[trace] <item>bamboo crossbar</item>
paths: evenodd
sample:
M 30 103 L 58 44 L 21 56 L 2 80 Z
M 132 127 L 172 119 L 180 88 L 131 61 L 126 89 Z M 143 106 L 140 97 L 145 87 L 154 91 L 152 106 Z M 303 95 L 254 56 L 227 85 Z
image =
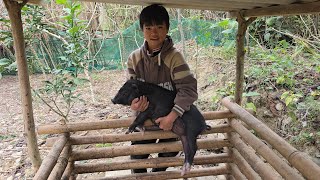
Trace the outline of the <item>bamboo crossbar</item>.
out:
M 280 175 L 273 169 L 265 163 L 256 155 L 254 151 L 250 148 L 237 136 L 232 136 L 232 138 L 230 138 L 230 141 L 234 147 L 240 154 L 250 165 L 262 178 L 263 179 L 274 180 L 281 179 Z
M 161 131 L 147 131 L 143 133 L 139 132 L 134 132 L 130 134 L 108 134 L 104 135 L 82 136 L 71 136 L 69 141 L 71 145 L 76 145 L 104 143 L 112 143 L 128 141 L 146 140 L 153 139 L 165 139 L 178 137 L 178 136 L 170 131 L 165 131 L 159 130 Z M 222 125 L 216 125 L 211 127 L 211 130 L 205 130 L 202 134 L 223 133 L 230 132 L 233 130 L 232 129 L 229 125 L 225 124 L 220 124 Z M 57 139 L 57 137 L 55 137 L 47 139 L 46 146 L 52 146 Z
M 182 146 L 181 141 L 177 141 L 175 142 L 171 142 L 151 144 L 140 144 L 127 146 L 123 146 L 99 148 L 95 148 L 80 150 L 74 150 L 71 156 L 72 160 L 76 161 L 81 160 L 95 159 L 104 158 L 110 158 L 119 156 L 138 155 L 156 153 L 171 152 L 182 151 Z M 220 138 L 209 138 L 205 139 L 198 139 L 197 141 L 198 149 L 205 149 L 216 148 L 227 147 L 231 146 L 228 140 Z
M 261 137 L 265 140 L 283 156 L 287 159 L 290 164 L 294 167 L 307 179 L 318 179 L 320 176 L 320 167 L 316 164 L 306 155 L 290 145 L 290 144 L 280 137 L 267 126 L 261 122 L 256 118 L 238 105 L 232 102 L 227 98 L 222 99 L 222 104 L 241 119 L 244 122 L 258 133 L 260 137 Z
M 33 179 L 36 180 L 45 180 L 47 179 L 58 160 L 59 156 L 67 142 L 67 137 L 63 135 L 58 139 L 60 140 L 56 142 L 49 153 L 46 157 L 41 164 L 40 168 L 38 170 Z
M 180 166 L 182 165 L 184 161 L 184 157 L 157 157 L 159 158 L 143 159 L 136 160 L 130 159 L 116 162 L 108 163 L 103 162 L 97 163 L 75 164 L 74 171 L 75 174 L 91 173 L 96 172 L 114 171 L 119 170 L 133 169 L 150 168 L 171 167 Z M 232 162 L 232 158 L 227 155 L 229 154 L 223 153 L 222 154 L 206 155 L 204 155 L 196 156 L 194 160 L 194 164 L 197 165 L 224 163 Z
M 232 120 L 230 125 L 231 125 L 236 132 L 258 153 L 277 171 L 280 175 L 287 179 L 298 179 L 302 180 L 304 178 L 299 174 L 291 167 L 289 165 L 273 152 L 273 150 L 269 148 L 269 147 L 253 134 L 248 130 L 238 121 L 234 119 L 235 120 Z
M 56 134 L 68 132 L 84 131 L 91 130 L 106 129 L 110 129 L 128 127 L 133 122 L 134 118 L 135 117 L 129 117 L 131 118 L 112 119 L 97 121 L 92 121 L 77 123 L 68 123 L 65 125 L 56 124 L 48 125 L 41 125 L 37 127 L 37 133 L 40 134 Z M 211 120 L 227 118 L 232 118 L 236 116 L 228 110 L 223 110 L 225 111 L 214 111 L 206 112 L 202 113 L 205 119 L 207 120 Z M 151 125 L 151 121 L 147 121 L 146 126 Z
M 230 174 L 230 170 L 228 169 L 224 166 L 219 166 L 215 167 L 197 169 L 194 169 L 189 172 L 188 172 L 183 176 L 181 176 L 181 171 L 178 170 L 174 171 L 154 172 L 142 173 L 126 175 L 114 177 L 106 178 L 94 179 L 97 180 L 120 180 L 118 179 L 125 180 L 148 180 L 152 179 L 161 180 L 174 179 L 183 178 L 187 178 L 205 176 L 214 176 L 226 174 Z

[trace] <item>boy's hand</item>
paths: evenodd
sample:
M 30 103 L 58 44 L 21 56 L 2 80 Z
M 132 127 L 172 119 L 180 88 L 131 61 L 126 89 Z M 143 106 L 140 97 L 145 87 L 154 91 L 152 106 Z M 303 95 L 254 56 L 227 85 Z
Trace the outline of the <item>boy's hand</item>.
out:
M 173 123 L 176 119 L 178 116 L 176 112 L 172 111 L 166 116 L 162 117 L 161 117 L 154 121 L 157 123 L 159 123 L 159 127 L 164 130 L 168 131 L 172 129 Z
M 130 106 L 132 110 L 137 111 L 143 112 L 144 111 L 148 108 L 149 102 L 147 101 L 147 97 L 143 96 L 139 97 L 141 98 L 136 98 L 132 101 L 131 106 Z

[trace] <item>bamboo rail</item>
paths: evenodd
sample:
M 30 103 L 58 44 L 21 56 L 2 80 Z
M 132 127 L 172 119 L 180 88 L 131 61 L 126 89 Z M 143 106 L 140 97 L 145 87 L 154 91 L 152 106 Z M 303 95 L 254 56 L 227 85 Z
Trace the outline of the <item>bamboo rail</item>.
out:
M 232 120 L 230 125 L 231 125 L 240 136 L 258 153 L 265 159 L 266 159 L 271 166 L 277 171 L 281 175 L 287 179 L 293 180 L 294 179 L 303 179 L 301 175 L 299 174 L 284 161 L 278 156 L 275 154 L 273 150 L 272 150 L 258 138 L 248 130 L 238 121 L 234 119 L 235 120 Z
M 78 123 L 69 123 L 65 125 L 56 124 L 48 125 L 42 125 L 37 127 L 37 130 L 38 134 L 56 134 L 68 132 L 83 131 L 91 130 L 106 129 L 129 127 L 132 122 L 133 122 L 134 118 L 135 117 L 129 117 L 131 118 L 112 119 L 100 121 L 93 121 Z M 224 110 L 226 111 L 214 111 L 206 112 L 202 113 L 202 114 L 206 120 L 211 120 L 236 117 L 235 115 L 228 110 Z M 153 124 L 150 121 L 146 121 L 146 126 Z
M 241 155 L 251 166 L 262 178 L 262 179 L 275 180 L 280 179 L 280 177 L 277 172 L 272 169 L 271 167 L 266 164 L 256 155 L 254 151 L 247 146 L 239 137 L 235 136 L 232 136 L 234 137 L 230 139 L 231 145 L 232 143 L 234 147 Z
M 231 156 L 233 157 L 234 163 L 235 164 L 237 165 L 241 173 L 246 176 L 249 180 L 257 180 L 261 179 L 259 175 L 255 172 L 249 164 L 241 155 L 237 150 L 236 148 L 230 148 L 230 150 L 229 151 Z M 234 140 L 238 140 L 240 139 L 238 134 L 234 133 L 228 133 L 229 141 L 230 139 Z M 230 124 L 231 120 L 232 119 L 228 119 L 228 124 Z
M 137 155 L 156 153 L 171 152 L 182 151 L 182 145 L 180 141 L 172 142 L 152 144 L 142 144 L 118 147 L 94 148 L 90 149 L 78 150 L 73 151 L 71 159 L 75 161 L 82 160 L 94 159 L 103 158 L 110 158 L 120 156 Z M 198 139 L 197 144 L 199 149 L 219 148 L 232 145 L 226 140 L 221 138 L 209 138 L 207 139 Z
M 246 180 L 246 178 L 241 172 L 238 167 L 238 166 L 233 163 L 230 163 L 231 173 L 232 176 L 237 180 Z
M 74 171 L 75 174 L 91 173 L 96 172 L 100 172 L 120 170 L 131 169 L 151 168 L 170 167 L 180 166 L 182 165 L 184 161 L 184 157 L 157 157 L 159 158 L 145 159 L 141 159 L 137 160 L 129 159 L 125 161 L 121 161 L 110 163 L 109 164 L 104 162 L 97 163 L 75 164 Z M 232 158 L 230 157 L 225 153 L 221 154 L 207 155 L 197 156 L 196 156 L 194 160 L 194 164 L 197 165 L 211 164 L 224 163 L 232 162 Z
M 238 167 L 242 174 L 245 175 L 248 180 L 261 180 L 261 177 L 254 171 L 250 165 L 241 155 L 235 148 L 232 148 L 231 151 L 233 158 L 234 162 Z
M 313 162 L 308 156 L 301 152 L 300 152 L 280 137 L 267 126 L 261 122 L 249 113 L 236 104 L 232 102 L 227 98 L 222 99 L 222 104 L 235 114 L 244 122 L 249 126 L 255 130 L 259 135 L 276 149 L 283 157 L 287 159 L 290 164 L 294 167 L 307 179 L 312 179 L 317 180 L 320 176 L 320 167 Z M 238 128 L 238 133 L 243 137 L 239 132 Z M 241 127 L 240 125 L 235 127 Z M 245 129 L 244 127 L 240 129 Z
M 178 136 L 170 131 L 165 131 L 159 130 L 161 131 L 145 131 L 144 133 L 138 132 L 134 132 L 130 134 L 108 134 L 104 135 L 82 136 L 71 136 L 69 140 L 71 145 L 94 144 L 95 143 L 111 143 L 129 141 L 145 140 L 154 139 L 165 139 L 178 137 Z M 226 132 L 230 132 L 233 130 L 232 129 L 229 125 L 225 124 L 220 124 L 222 125 L 216 125 L 214 126 L 209 130 L 204 131 L 202 134 L 222 133 Z M 55 137 L 47 139 L 46 146 L 52 146 L 54 143 L 58 138 Z
M 121 176 L 108 178 L 104 178 L 96 179 L 97 180 L 120 180 L 118 179 L 125 180 L 148 180 L 152 179 L 161 180 L 173 179 L 182 178 L 187 178 L 203 176 L 215 176 L 225 174 L 229 174 L 230 172 L 231 171 L 224 166 L 218 166 L 216 167 L 205 168 L 197 169 L 193 169 L 192 171 L 188 172 L 183 176 L 181 176 L 181 171 L 170 171 L 158 172 L 135 174 Z
M 62 176 L 67 166 L 69 157 L 70 157 L 71 151 L 71 146 L 68 144 L 67 143 L 65 147 L 64 147 L 58 160 L 57 163 L 50 174 L 50 177 L 49 175 L 48 180 L 52 180 L 61 179 Z
M 34 177 L 34 180 L 46 180 L 50 174 L 56 163 L 59 157 L 59 156 L 67 142 L 67 137 L 63 135 L 63 136 L 60 137 L 59 141 L 56 142 L 49 153 L 46 157 L 41 164 L 41 165 Z

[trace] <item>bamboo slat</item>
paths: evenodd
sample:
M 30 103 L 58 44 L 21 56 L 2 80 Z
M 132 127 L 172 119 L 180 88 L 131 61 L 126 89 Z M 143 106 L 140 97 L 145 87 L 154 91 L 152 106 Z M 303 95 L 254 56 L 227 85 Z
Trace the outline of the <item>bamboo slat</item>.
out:
M 62 175 L 65 170 L 68 163 L 68 160 L 70 156 L 71 152 L 71 145 L 69 145 L 67 144 L 63 149 L 59 158 L 56 165 L 55 166 L 50 174 L 48 178 L 48 180 L 54 180 L 61 179 Z
M 109 158 L 120 156 L 136 155 L 165 152 L 174 152 L 182 150 L 182 145 L 180 141 L 175 142 L 162 143 L 152 144 L 140 144 L 136 145 L 111 147 L 90 149 L 78 150 L 73 151 L 72 156 L 72 160 L 86 160 L 90 159 Z M 222 148 L 220 147 L 230 146 L 230 144 L 227 140 L 219 138 L 210 138 L 206 139 L 198 139 L 197 144 L 199 149 Z
M 146 131 L 144 134 L 139 132 L 134 132 L 130 134 L 108 134 L 104 135 L 84 136 L 74 136 L 70 137 L 70 144 L 75 145 L 89 144 L 100 143 L 111 143 L 129 141 L 145 140 L 152 139 L 166 139 L 170 138 L 179 137 L 178 136 L 170 131 L 165 131 L 159 130 L 161 131 Z M 216 125 L 212 127 L 211 126 L 211 130 L 207 130 L 202 133 L 203 134 L 220 133 L 230 132 L 233 130 L 232 129 L 229 125 L 225 124 L 220 124 L 222 125 Z M 57 137 L 53 137 L 46 140 L 46 146 L 52 146 L 53 144 L 57 139 Z
M 48 125 L 42 125 L 37 127 L 37 130 L 38 134 L 55 134 L 68 132 L 83 131 L 91 130 L 106 129 L 112 129 L 116 128 L 129 127 L 135 118 L 131 117 L 130 118 L 112 119 L 97 121 L 90 121 L 79 123 L 69 123 L 65 125 L 56 124 Z M 203 113 L 203 117 L 204 116 L 206 120 L 210 120 L 228 118 L 236 117 L 228 110 L 224 110 L 226 111 L 215 111 L 207 112 Z M 152 124 L 150 121 L 147 121 L 145 125 L 147 126 Z
M 215 176 L 224 174 L 228 174 L 231 172 L 224 166 L 218 166 L 216 167 L 204 168 L 198 169 L 194 169 L 189 172 L 188 172 L 183 176 L 181 176 L 181 171 L 173 171 L 155 172 L 143 173 L 126 175 L 114 177 L 106 178 L 101 178 L 97 180 L 146 180 L 154 179 L 159 180 L 175 179 L 180 178 L 187 178 L 205 176 Z
M 230 125 L 235 129 L 238 134 L 258 153 L 265 159 L 266 159 L 271 166 L 281 175 L 285 178 L 288 179 L 303 179 L 301 175 L 299 174 L 284 161 L 278 156 L 264 143 L 243 126 L 240 122 L 234 119 L 235 120 L 232 120 Z
M 260 137 L 267 141 L 274 148 L 284 157 L 288 160 L 290 164 L 294 167 L 307 179 L 318 179 L 320 176 L 320 167 L 313 162 L 308 156 L 303 154 L 293 147 L 283 139 L 280 137 L 267 126 L 261 122 L 256 118 L 252 115 L 236 104 L 231 102 L 227 97 L 222 100 L 222 104 L 235 114 L 244 122 L 258 133 Z M 240 130 L 236 131 L 243 137 L 238 131 Z M 236 127 L 241 127 L 240 125 Z
M 59 140 L 59 141 L 56 142 L 49 153 L 43 161 L 39 169 L 35 175 L 34 178 L 34 180 L 46 180 L 50 174 L 56 163 L 58 159 L 60 154 L 67 142 L 67 137 L 65 136 L 61 136 Z
M 251 166 L 263 179 L 274 180 L 281 179 L 277 172 L 269 166 L 262 161 L 255 153 L 252 149 L 247 146 L 239 137 L 235 136 L 233 136 L 231 140 L 230 138 L 230 141 L 234 147 L 235 148 L 236 148 L 241 155 Z
M 232 176 L 237 180 L 246 180 L 246 178 L 241 172 L 237 166 L 233 163 L 230 163 L 231 173 Z
M 135 160 L 129 159 L 125 161 L 121 161 L 109 163 L 102 162 L 98 163 L 75 164 L 74 173 L 79 174 L 87 173 L 100 172 L 120 170 L 131 169 L 150 168 L 171 167 L 180 166 L 182 165 L 184 161 L 184 157 L 159 157 L 161 158 L 143 159 Z M 212 164 L 232 162 L 232 159 L 225 153 L 221 154 L 197 156 L 196 156 L 194 160 L 194 164 L 197 165 Z
M 75 178 L 73 171 L 74 171 L 74 161 L 71 160 L 71 158 L 69 158 L 67 166 L 64 172 L 63 173 L 62 178 L 60 179 L 64 180 L 73 179 Z
M 232 148 L 231 151 L 232 151 L 232 155 L 234 160 L 234 162 L 238 167 L 241 172 L 245 175 L 248 180 L 261 180 L 261 177 L 255 172 L 247 161 L 243 158 L 239 152 L 239 151 L 234 148 Z

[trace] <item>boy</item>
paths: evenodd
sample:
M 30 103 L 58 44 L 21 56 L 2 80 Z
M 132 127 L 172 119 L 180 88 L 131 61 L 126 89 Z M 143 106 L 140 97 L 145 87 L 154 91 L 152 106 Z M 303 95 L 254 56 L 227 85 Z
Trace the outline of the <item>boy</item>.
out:
M 173 123 L 178 116 L 182 116 L 184 112 L 189 110 L 192 103 L 198 98 L 197 89 L 197 81 L 193 76 L 181 53 L 173 47 L 173 43 L 171 37 L 167 35 L 169 28 L 169 15 L 165 8 L 160 5 L 154 4 L 144 8 L 139 16 L 140 26 L 144 36 L 145 41 L 141 48 L 137 49 L 129 55 L 127 65 L 129 78 L 133 78 L 138 80 L 156 84 L 169 90 L 176 90 L 177 93 L 174 102 L 175 104 L 172 110 L 167 116 L 159 118 L 156 121 L 161 129 L 166 130 L 171 130 Z M 132 100 L 131 109 L 137 112 L 143 112 L 148 106 L 148 102 L 145 96 Z M 179 152 L 173 152 L 169 153 L 159 153 L 158 157 L 171 157 L 176 156 Z M 137 141 L 131 143 L 133 144 L 138 144 L 155 143 L 157 140 L 147 140 L 145 141 Z M 148 158 L 148 154 L 144 155 L 134 155 L 130 157 L 133 159 L 137 159 Z M 133 173 L 138 173 L 147 172 L 147 169 L 133 169 Z M 164 171 L 168 168 L 154 168 L 151 172 Z M 158 142 L 168 142 L 177 140 L 174 138 L 172 139 L 162 139 Z

